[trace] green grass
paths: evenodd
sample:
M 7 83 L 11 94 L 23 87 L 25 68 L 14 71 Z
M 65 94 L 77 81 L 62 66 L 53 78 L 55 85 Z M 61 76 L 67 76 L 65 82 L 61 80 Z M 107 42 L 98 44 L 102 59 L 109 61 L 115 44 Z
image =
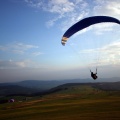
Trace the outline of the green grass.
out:
M 20 102 L 3 104 L 0 105 L 0 120 L 48 120 L 120 120 L 120 92 L 112 91 L 108 91 L 108 92 L 95 89 L 89 86 L 86 86 L 81 88 L 81 86 L 77 87 L 73 87 L 65 90 L 66 91 L 61 91 L 53 94 L 47 95 L 42 98 L 37 98 L 34 100 L 24 102 Z

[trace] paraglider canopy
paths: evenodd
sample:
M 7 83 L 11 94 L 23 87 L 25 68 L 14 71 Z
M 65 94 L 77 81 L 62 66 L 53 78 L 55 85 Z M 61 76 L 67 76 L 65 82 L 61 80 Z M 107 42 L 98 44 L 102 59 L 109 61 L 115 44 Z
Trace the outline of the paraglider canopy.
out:
M 68 40 L 69 36 L 70 37 L 75 33 L 85 28 L 98 23 L 107 22 L 111 22 L 115 23 L 120 24 L 120 20 L 117 19 L 109 16 L 94 16 L 86 18 L 85 18 L 75 24 L 68 29 L 64 34 L 62 38 L 61 43 L 63 45 L 65 45 Z

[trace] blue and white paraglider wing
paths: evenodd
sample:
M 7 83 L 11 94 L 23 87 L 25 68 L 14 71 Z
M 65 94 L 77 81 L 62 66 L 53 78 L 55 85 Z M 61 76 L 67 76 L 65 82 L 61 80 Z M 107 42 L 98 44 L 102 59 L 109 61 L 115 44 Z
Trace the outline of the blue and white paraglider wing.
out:
M 112 17 L 106 16 L 92 16 L 94 17 L 90 17 L 83 19 L 80 21 L 76 23 L 67 30 L 64 34 L 61 41 L 62 45 L 65 45 L 68 40 L 69 36 L 70 37 L 77 32 L 92 25 L 99 23 L 106 22 L 111 22 L 115 23 L 120 24 L 120 20 L 117 19 Z

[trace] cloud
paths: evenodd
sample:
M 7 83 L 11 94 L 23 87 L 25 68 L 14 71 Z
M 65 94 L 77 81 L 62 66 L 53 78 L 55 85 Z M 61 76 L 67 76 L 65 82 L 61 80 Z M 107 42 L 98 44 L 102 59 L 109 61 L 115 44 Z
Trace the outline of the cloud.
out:
M 61 19 L 61 22 L 59 23 L 59 27 L 63 29 L 61 30 L 64 31 L 67 29 L 76 22 L 83 18 L 83 17 L 87 16 L 88 13 L 87 6 L 88 5 L 85 1 L 81 0 L 74 0 L 70 2 L 71 1 L 67 0 L 63 2 L 62 1 L 60 6 L 58 1 L 58 3 L 59 4 L 55 3 L 56 4 L 55 6 L 58 6 L 55 8 L 60 8 L 58 9 L 55 10 L 59 11 L 56 13 L 58 13 L 54 19 L 51 20 L 53 20 L 53 24 L 52 25 L 60 19 Z M 61 9 L 61 10 L 62 11 L 58 10 Z M 54 5 L 53 6 L 51 7 L 54 7 Z M 60 13 L 59 12 L 60 11 Z
M 92 25 L 92 29 L 93 29 L 95 34 L 100 35 L 105 33 L 106 32 L 110 32 L 116 30 L 116 28 L 118 25 L 119 24 L 111 23 L 99 23 L 101 24 L 97 24 L 93 26 Z
M 43 6 L 44 10 L 48 11 L 52 13 L 57 13 L 62 15 L 66 13 L 74 11 L 74 3 L 69 1 L 70 0 L 50 0 L 50 1 L 47 5 L 47 7 L 44 6 L 44 8 Z
M 120 65 L 120 40 L 116 41 L 114 41 L 114 42 L 105 46 L 101 48 L 92 49 L 84 50 L 83 50 L 78 53 L 82 54 L 86 54 L 84 55 L 88 57 L 88 59 L 92 59 L 93 58 L 98 57 L 97 55 L 99 54 L 99 59 L 101 60 L 99 60 L 99 64 L 104 65 Z M 96 62 L 94 59 L 91 64 L 96 64 Z M 95 58 L 97 59 L 98 59 L 98 58 Z
M 42 9 L 42 10 L 54 15 L 54 19 L 53 16 L 50 21 L 49 19 L 46 23 L 47 27 L 51 27 L 52 26 L 60 19 L 63 21 L 59 23 L 62 24 L 62 27 L 64 31 L 64 26 L 66 29 L 66 23 L 69 25 L 67 26 L 71 25 L 85 16 L 88 12 L 87 8 L 88 4 L 86 1 L 82 0 L 72 0 L 74 1 L 66 0 L 51 0 L 47 1 L 41 0 L 25 0 L 26 3 L 33 7 L 38 9 Z
M 103 15 L 115 17 L 115 18 L 120 19 L 120 1 L 118 0 L 113 0 L 115 1 L 111 0 L 107 0 L 109 1 L 103 0 L 98 0 L 94 1 L 95 4 L 93 8 L 92 13 L 94 15 Z M 105 25 L 101 25 L 101 28 L 99 24 L 98 27 L 99 25 L 98 30 L 96 27 L 97 32 L 96 33 L 100 34 L 104 32 L 112 30 L 114 28 L 115 24 L 111 25 L 112 24 L 105 24 L 107 25 L 103 24 Z
M 39 52 L 33 52 L 35 53 L 31 53 L 35 56 L 43 55 L 45 53 Z
M 16 68 L 23 68 L 27 66 L 26 62 L 27 64 L 27 61 L 16 61 L 8 60 L 10 61 L 5 60 L 7 61 L 1 60 L 0 61 L 0 69 L 9 69 L 13 68 L 11 69 Z
M 107 60 L 109 63 L 116 64 L 120 64 L 120 41 L 116 41 L 118 42 L 114 42 L 110 44 L 109 45 L 102 48 L 101 51 L 106 62 Z
M 95 1 L 96 5 L 94 6 L 93 13 L 93 14 L 98 15 L 106 15 L 113 16 L 119 18 L 120 18 L 120 1 L 118 0 L 113 0 L 115 1 L 111 0 L 107 0 L 109 1 L 103 0 L 97 0 Z
M 36 8 L 40 8 L 38 9 L 42 8 L 42 10 L 53 13 L 63 14 L 68 12 L 73 11 L 74 7 L 74 4 L 68 0 L 51 0 L 47 1 L 41 0 L 25 0 L 25 2 L 29 4 L 31 6 Z
M 28 69 L 26 68 L 30 69 L 31 67 L 31 69 L 36 68 L 45 68 L 45 66 L 44 65 L 34 61 L 27 59 L 29 60 L 18 60 L 20 61 L 13 60 L 9 59 L 11 60 L 0 60 L 0 69 Z
M 69 27 L 83 18 L 96 15 L 106 15 L 118 18 L 119 20 L 120 18 L 120 0 L 100 0 L 94 0 L 89 2 L 88 0 L 71 0 L 73 1 L 67 0 L 51 0 L 47 1 L 41 0 L 25 0 L 26 3 L 33 7 L 41 10 L 41 9 L 46 12 L 50 13 L 52 16 L 50 20 L 46 21 L 46 25 L 47 27 L 51 27 L 57 24 L 57 28 L 58 26 L 62 31 L 66 31 Z M 105 25 L 99 25 L 94 28 L 97 34 L 101 34 L 107 31 L 111 31 L 113 29 L 114 25 L 106 24 L 107 25 L 103 24 Z M 88 30 L 85 30 L 80 33 L 80 34 L 85 32 Z M 53 16 L 54 14 L 54 18 Z M 58 20 L 59 22 L 58 24 Z M 89 30 L 91 30 L 90 28 Z M 101 26 L 103 27 L 100 27 Z
M 7 50 L 7 47 L 4 46 L 0 46 L 0 50 L 3 51 Z
M 16 43 L 7 44 L 9 45 L 0 46 L 0 50 L 2 51 L 6 51 L 11 52 L 17 54 L 21 54 L 19 55 L 26 54 L 24 53 L 28 51 L 28 50 L 40 48 L 38 46 L 27 44 L 15 42 Z

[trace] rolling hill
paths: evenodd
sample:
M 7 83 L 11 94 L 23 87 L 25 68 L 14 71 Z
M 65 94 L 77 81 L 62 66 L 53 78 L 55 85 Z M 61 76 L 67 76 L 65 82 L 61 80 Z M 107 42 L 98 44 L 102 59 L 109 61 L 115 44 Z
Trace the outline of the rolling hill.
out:
M 99 82 L 95 81 L 94 83 L 94 80 L 91 84 L 90 82 L 88 83 L 80 83 L 80 81 L 81 80 L 77 79 L 72 80 L 74 79 L 70 80 L 66 80 L 50 81 L 45 81 L 31 80 L 18 82 L 12 83 L 1 83 L 0 86 L 0 96 L 15 95 L 21 94 L 22 95 L 43 95 L 53 93 L 64 89 L 68 89 L 68 85 L 69 87 L 72 86 L 92 86 L 90 87 L 103 90 L 107 90 L 118 91 L 120 90 L 120 82 Z M 112 81 L 112 78 L 111 79 Z

